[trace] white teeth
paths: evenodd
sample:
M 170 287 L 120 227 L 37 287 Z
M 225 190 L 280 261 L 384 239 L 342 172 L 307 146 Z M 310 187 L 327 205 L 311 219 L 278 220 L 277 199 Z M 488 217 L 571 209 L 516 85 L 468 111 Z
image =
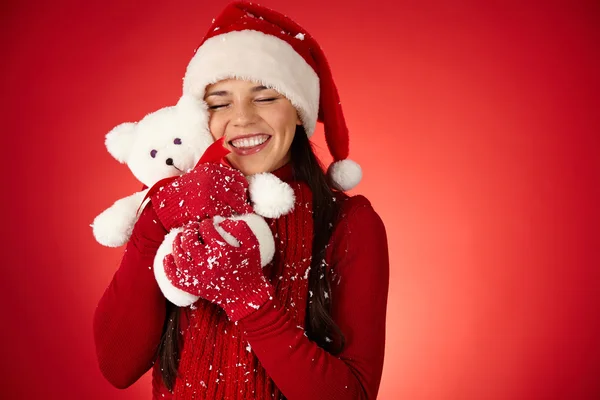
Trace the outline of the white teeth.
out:
M 262 136 L 257 136 L 249 138 L 245 138 L 233 140 L 231 143 L 237 148 L 251 148 L 257 146 L 266 142 L 269 137 L 266 135 L 260 135 Z

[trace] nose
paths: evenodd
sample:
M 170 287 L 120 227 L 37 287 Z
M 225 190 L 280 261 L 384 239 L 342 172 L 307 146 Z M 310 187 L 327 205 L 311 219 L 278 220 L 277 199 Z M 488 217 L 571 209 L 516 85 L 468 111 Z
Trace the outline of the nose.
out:
M 234 110 L 233 111 L 234 113 L 233 122 L 235 126 L 247 126 L 251 124 L 255 121 L 256 117 L 256 113 L 254 109 L 252 104 L 249 104 L 245 102 L 243 102 L 233 105 Z
M 166 162 L 167 165 L 172 166 L 173 164 L 173 159 L 171 158 L 167 158 L 165 162 Z

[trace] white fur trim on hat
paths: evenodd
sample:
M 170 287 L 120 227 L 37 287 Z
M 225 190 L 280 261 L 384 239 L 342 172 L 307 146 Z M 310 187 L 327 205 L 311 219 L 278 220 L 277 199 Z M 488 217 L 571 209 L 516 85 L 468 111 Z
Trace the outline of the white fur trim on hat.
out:
M 248 177 L 250 199 L 255 213 L 267 218 L 277 218 L 286 214 L 293 209 L 295 200 L 294 192 L 290 185 L 282 181 L 277 177 L 271 173 L 260 173 Z
M 172 245 L 177 234 L 184 230 L 181 228 L 174 228 L 167 234 L 159 247 L 155 256 L 153 266 L 155 278 L 165 298 L 174 304 L 180 307 L 188 306 L 196 302 L 199 298 L 176 287 L 170 282 L 165 273 L 163 261 L 164 257 L 172 253 Z
M 352 189 L 362 180 L 362 170 L 359 164 L 349 159 L 345 159 L 334 162 L 328 167 L 328 175 L 333 186 L 340 190 L 345 191 Z
M 253 81 L 274 89 L 289 99 L 298 111 L 307 135 L 310 137 L 314 132 L 318 117 L 320 89 L 319 77 L 310 65 L 294 49 L 291 45 L 274 36 L 252 30 L 244 30 L 225 33 L 206 40 L 198 49 L 188 65 L 183 82 L 183 93 L 192 95 L 203 100 L 207 85 L 229 78 L 235 78 Z

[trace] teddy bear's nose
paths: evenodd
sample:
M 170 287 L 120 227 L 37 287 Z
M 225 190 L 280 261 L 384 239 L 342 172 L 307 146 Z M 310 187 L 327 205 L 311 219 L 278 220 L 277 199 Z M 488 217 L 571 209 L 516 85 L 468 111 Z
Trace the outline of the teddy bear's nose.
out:
M 166 158 L 166 164 L 170 166 L 174 165 L 173 164 L 173 160 L 172 158 L 168 158 L 167 160 Z

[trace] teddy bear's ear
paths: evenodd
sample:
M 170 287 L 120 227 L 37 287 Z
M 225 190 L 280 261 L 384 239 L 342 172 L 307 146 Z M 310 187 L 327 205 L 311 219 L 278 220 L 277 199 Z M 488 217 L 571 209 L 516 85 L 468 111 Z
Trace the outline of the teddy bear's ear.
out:
M 126 122 L 119 125 L 112 129 L 105 137 L 105 144 L 109 153 L 118 161 L 125 164 L 132 150 L 136 136 L 136 129 L 137 123 Z

